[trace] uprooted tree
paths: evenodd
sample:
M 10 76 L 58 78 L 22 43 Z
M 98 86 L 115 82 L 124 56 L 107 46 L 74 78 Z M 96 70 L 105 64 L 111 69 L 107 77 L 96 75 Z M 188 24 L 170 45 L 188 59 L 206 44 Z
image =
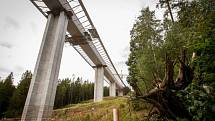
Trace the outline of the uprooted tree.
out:
M 186 118 L 191 120 L 192 118 L 191 114 L 189 113 L 185 107 L 182 102 L 176 95 L 176 93 L 177 91 L 185 89 L 192 81 L 193 77 L 193 69 L 185 62 L 186 55 L 185 51 L 182 51 L 181 56 L 180 60 L 179 58 L 180 65 L 179 72 L 177 77 L 175 80 L 173 79 L 174 75 L 174 61 L 172 60 L 167 56 L 166 59 L 166 67 L 165 78 L 162 80 L 156 80 L 156 82 L 158 82 L 157 86 L 146 94 L 138 97 L 144 99 L 153 105 L 153 108 L 157 108 L 151 111 L 159 111 L 158 113 L 162 116 L 168 117 L 169 118 L 176 119 L 177 117 Z M 155 112 L 150 112 L 153 113 Z
M 127 62 L 129 73 L 127 80 L 134 90 L 136 98 L 144 99 L 145 100 L 153 105 L 153 109 L 150 114 L 150 115 L 156 112 L 160 114 L 160 116 L 167 117 L 173 119 L 180 118 L 184 118 L 200 121 L 214 119 L 215 107 L 214 83 L 215 77 L 215 23 L 215 0 L 197 0 L 193 1 L 185 0 L 159 0 L 158 6 L 162 7 L 166 10 L 164 13 L 164 19 L 161 21 L 155 18 L 155 11 L 151 11 L 147 8 L 142 10 L 140 15 L 137 19 L 131 31 L 130 54 Z

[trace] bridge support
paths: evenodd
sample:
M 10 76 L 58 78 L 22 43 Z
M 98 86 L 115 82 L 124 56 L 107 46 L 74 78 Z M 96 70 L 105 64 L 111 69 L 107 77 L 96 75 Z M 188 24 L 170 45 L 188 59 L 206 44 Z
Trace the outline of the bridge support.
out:
M 104 78 L 104 67 L 102 66 L 98 66 L 100 67 L 96 67 L 95 72 L 95 76 L 94 91 L 94 102 L 98 102 L 103 100 L 103 92 Z
M 121 90 L 118 91 L 118 96 L 123 96 L 123 91 Z
M 28 93 L 23 112 L 21 121 L 47 121 L 49 117 L 51 114 L 53 108 L 56 90 L 59 72 L 64 43 L 65 37 L 68 21 L 68 19 L 64 12 L 60 12 L 59 15 L 54 15 L 50 13 L 49 15 L 42 41 L 33 76 Z
M 116 83 L 114 82 L 110 82 L 109 92 L 110 96 L 115 97 L 116 95 Z

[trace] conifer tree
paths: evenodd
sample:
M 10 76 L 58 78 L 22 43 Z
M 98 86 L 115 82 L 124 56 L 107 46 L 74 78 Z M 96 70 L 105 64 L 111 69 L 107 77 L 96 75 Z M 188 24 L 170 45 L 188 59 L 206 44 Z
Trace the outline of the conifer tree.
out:
M 14 80 L 13 75 L 13 73 L 11 72 L 6 79 L 0 82 L 0 118 L 4 116 L 7 109 L 9 105 L 9 103 L 15 89 L 15 86 L 13 84 L 13 78 Z

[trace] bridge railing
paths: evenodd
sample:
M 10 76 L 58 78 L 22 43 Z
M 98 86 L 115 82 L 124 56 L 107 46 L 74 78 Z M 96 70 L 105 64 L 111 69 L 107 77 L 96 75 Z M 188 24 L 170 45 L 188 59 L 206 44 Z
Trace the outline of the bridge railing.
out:
M 90 33 L 90 34 L 92 41 L 89 41 L 87 44 L 90 44 L 96 48 L 96 49 L 105 62 L 106 66 L 108 67 L 115 78 L 118 82 L 122 85 L 126 86 L 120 77 L 112 61 L 105 48 L 97 31 L 90 18 L 84 5 L 81 0 L 66 0 L 67 2 L 61 4 L 66 7 L 66 6 L 70 5 L 72 10 L 69 11 L 72 11 L 74 14 L 75 18 L 79 18 L 75 20 L 72 21 L 78 21 L 78 23 L 80 23 L 79 27 L 84 31 Z M 87 43 L 81 43 L 75 44 L 73 43 L 72 45 L 75 50 L 80 54 L 91 67 L 95 67 L 96 66 L 87 55 L 83 50 L 80 45 L 82 44 L 86 44 Z M 45 17 L 48 17 L 48 13 L 50 10 L 42 0 L 30 0 Z M 73 36 L 71 36 L 67 31 L 66 40 L 66 41 L 70 41 L 68 39 Z
M 108 66 L 112 73 L 118 81 L 122 83 L 122 85 L 126 86 L 125 85 L 124 82 L 123 82 L 118 73 L 110 57 L 107 52 L 96 29 L 92 22 L 82 1 L 81 0 L 78 0 L 74 1 L 70 1 L 73 2 L 69 5 L 73 5 L 72 7 L 74 12 L 78 11 L 81 15 L 76 14 L 78 17 L 82 19 L 81 22 L 82 24 L 83 22 L 84 29 L 90 33 L 92 38 L 93 38 L 93 41 L 92 41 L 94 45 L 104 60 L 107 66 Z M 81 11 L 84 13 L 79 12 L 79 11 Z

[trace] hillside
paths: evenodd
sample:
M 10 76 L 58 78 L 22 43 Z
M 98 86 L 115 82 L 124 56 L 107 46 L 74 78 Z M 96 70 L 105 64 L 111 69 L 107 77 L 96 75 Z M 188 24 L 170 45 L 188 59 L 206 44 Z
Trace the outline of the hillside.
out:
M 60 109 L 54 110 L 51 121 L 52 120 L 55 121 L 111 121 L 113 120 L 113 116 L 112 113 L 113 108 L 117 108 L 119 111 L 120 121 L 140 121 L 142 117 L 143 118 L 146 113 L 143 112 L 145 111 L 134 112 L 136 111 L 131 111 L 131 109 L 129 105 L 128 100 L 126 97 L 119 97 L 113 98 L 107 97 L 109 98 L 105 98 L 104 101 L 96 103 L 95 103 L 91 100 L 78 104 L 69 105 L 64 108 Z

